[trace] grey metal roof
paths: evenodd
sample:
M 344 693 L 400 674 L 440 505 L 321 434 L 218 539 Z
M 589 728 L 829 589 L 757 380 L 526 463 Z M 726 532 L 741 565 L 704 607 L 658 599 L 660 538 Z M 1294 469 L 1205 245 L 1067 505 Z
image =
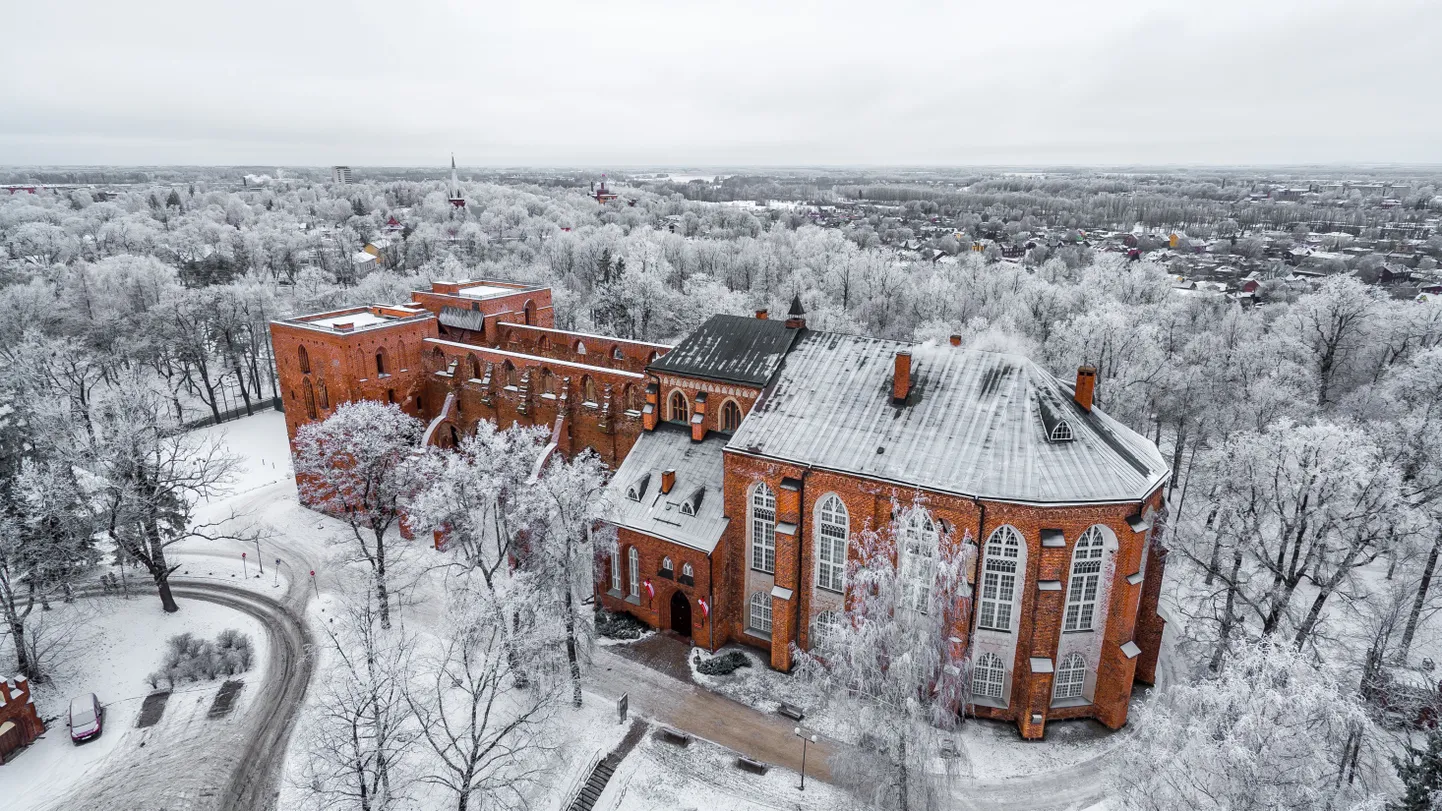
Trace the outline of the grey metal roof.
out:
M 730 315 L 715 315 L 648 368 L 653 371 L 760 387 L 772 377 L 800 330 L 788 329 L 782 321 Z
M 1025 357 L 936 345 L 910 345 L 888 340 L 808 331 L 797 341 L 775 379 L 728 443 L 728 451 L 771 457 L 942 492 L 1029 503 L 1063 503 L 1141 500 L 1167 477 L 1167 466 L 1153 443 L 1095 409 L 1087 413 L 1072 401 L 1072 389 Z M 912 392 L 905 405 L 893 405 L 891 397 L 895 353 L 903 348 L 912 351 Z M 1071 441 L 1051 441 L 1043 413 L 1051 420 L 1065 416 L 1074 437 Z
M 443 306 L 438 317 L 440 323 L 444 326 L 480 332 L 484 332 L 484 324 L 485 314 L 479 311 L 468 310 L 450 306 Z
M 642 433 L 606 488 L 607 520 L 616 525 L 648 534 L 711 554 L 730 520 L 724 516 L 723 479 L 723 454 L 726 438 L 716 434 L 698 443 L 691 441 L 689 429 L 662 423 L 653 431 Z M 661 494 L 662 472 L 676 470 L 676 481 L 669 494 Z M 639 496 L 639 502 L 627 496 L 633 488 Z M 687 515 L 682 507 L 689 504 L 695 515 Z

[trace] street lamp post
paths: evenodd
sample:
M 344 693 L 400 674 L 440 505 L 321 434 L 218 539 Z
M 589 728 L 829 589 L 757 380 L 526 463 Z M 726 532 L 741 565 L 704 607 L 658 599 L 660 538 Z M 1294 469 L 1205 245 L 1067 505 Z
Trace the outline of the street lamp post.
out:
M 818 742 L 818 736 L 814 733 L 805 731 L 799 726 L 794 728 L 794 734 L 802 739 L 803 743 L 803 758 L 801 766 L 801 778 L 799 790 L 805 791 L 807 744 Z

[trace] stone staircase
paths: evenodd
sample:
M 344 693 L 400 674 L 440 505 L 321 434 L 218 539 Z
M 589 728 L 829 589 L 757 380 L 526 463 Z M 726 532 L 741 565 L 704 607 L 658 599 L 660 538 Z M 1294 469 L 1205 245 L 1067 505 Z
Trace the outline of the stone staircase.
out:
M 567 807 L 568 811 L 591 811 L 622 761 L 634 748 L 644 736 L 650 725 L 638 719 L 633 721 L 625 736 L 616 749 L 596 762 L 589 775 Z

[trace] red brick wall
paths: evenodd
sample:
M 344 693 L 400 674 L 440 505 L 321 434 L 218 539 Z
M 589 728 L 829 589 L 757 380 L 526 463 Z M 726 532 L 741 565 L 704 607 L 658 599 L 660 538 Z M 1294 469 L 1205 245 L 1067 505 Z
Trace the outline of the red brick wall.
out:
M 554 313 L 549 288 L 519 288 L 515 294 L 498 296 L 484 299 L 475 299 L 462 296 L 456 293 L 456 284 L 434 283 L 432 291 L 412 291 L 412 300 L 436 315 L 445 307 L 453 307 L 464 310 L 484 313 L 488 335 L 500 323 L 525 324 L 527 319 L 526 306 L 529 302 L 532 306 L 532 322 L 535 326 L 554 327 Z M 501 283 L 485 282 L 486 286 L 501 287 L 512 286 Z
M 272 322 L 271 333 L 280 390 L 284 405 L 288 436 L 293 440 L 299 427 L 309 422 L 303 391 L 304 382 L 309 380 L 315 394 L 316 420 L 324 420 L 342 402 L 367 399 L 386 403 L 393 392 L 395 401 L 410 414 L 422 416 L 416 400 L 422 379 L 420 348 L 423 339 L 437 335 L 435 318 L 425 317 L 397 321 L 344 333 L 290 322 Z M 380 348 L 385 350 L 386 375 L 376 374 L 375 355 Z M 308 356 L 310 373 L 302 372 L 298 351 L 303 345 Z M 329 408 L 322 407 L 321 382 L 328 396 Z
M 750 411 L 760 394 L 761 389 L 692 379 L 667 374 L 655 375 L 660 387 L 658 404 L 660 421 L 669 421 L 671 416 L 670 406 L 672 393 L 678 391 L 685 394 L 691 414 L 697 411 L 697 396 L 702 392 L 706 393 L 703 425 L 707 432 L 721 430 L 721 415 L 723 404 L 729 400 L 734 400 L 739 406 L 743 420 Z
M 576 363 L 640 373 L 653 361 L 671 350 L 672 346 L 544 328 L 520 325 L 505 325 L 487 334 L 484 344 L 496 348 Z M 584 345 L 584 355 L 578 350 Z
M 597 592 L 601 605 L 611 611 L 627 613 L 654 627 L 672 629 L 672 602 L 674 594 L 680 591 L 689 602 L 691 616 L 690 635 L 695 644 L 712 649 L 712 624 L 704 616 L 697 599 L 704 598 L 713 606 L 715 601 L 712 593 L 711 562 L 706 553 L 627 529 L 619 529 L 618 534 L 618 559 L 621 569 L 619 594 L 610 591 L 611 580 L 610 561 L 604 564 L 598 574 Z M 628 550 L 633 547 L 637 549 L 639 556 L 639 582 L 650 581 L 654 589 L 654 598 L 648 596 L 643 584 L 638 602 L 628 601 Z M 691 564 L 695 582 L 689 586 L 680 581 L 684 564 Z M 670 557 L 673 563 L 672 576 L 667 577 L 658 573 L 664 557 Z
M 477 420 L 488 420 L 503 429 L 515 424 L 543 426 L 554 430 L 559 417 L 564 416 L 559 444 L 562 453 L 573 453 L 588 447 L 594 449 L 606 464 L 614 470 L 634 444 L 641 430 L 640 408 L 626 409 L 627 386 L 634 406 L 643 403 L 645 379 L 640 374 L 582 366 L 499 350 L 469 346 L 437 339 L 425 341 L 425 419 L 431 420 L 438 414 L 448 393 L 455 393 L 459 408 L 458 434 L 472 433 Z M 592 378 L 597 399 L 593 405 L 582 399 L 583 379 Z M 556 396 L 544 396 L 542 389 L 542 370 L 551 371 Z M 506 386 L 504 363 L 511 362 L 517 386 Z M 446 445 L 449 437 L 448 424 L 438 434 L 439 441 Z M 472 378 L 471 358 L 476 358 L 481 378 Z M 455 362 L 454 374 L 445 372 Z M 490 381 L 484 381 L 489 367 Z
M 19 729 L 18 746 L 27 746 L 47 730 L 35 707 L 28 680 L 16 678 L 0 682 L 0 698 L 3 698 L 3 706 L 0 706 L 0 724 L 13 721 Z M 12 752 L 0 750 L 0 763 L 8 758 Z

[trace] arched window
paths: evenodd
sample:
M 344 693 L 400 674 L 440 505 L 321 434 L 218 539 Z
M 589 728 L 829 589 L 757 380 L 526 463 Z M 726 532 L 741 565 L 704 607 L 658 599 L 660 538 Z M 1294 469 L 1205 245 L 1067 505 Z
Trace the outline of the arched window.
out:
M 654 363 L 659 357 L 659 352 L 653 350 L 653 351 L 649 353 L 647 361 L 647 365 Z
M 543 333 L 539 337 L 537 343 L 538 349 L 544 351 L 550 349 L 550 339 L 548 335 Z
M 903 528 L 899 573 L 902 579 L 904 604 L 910 609 L 924 613 L 928 611 L 939 539 L 939 531 L 936 523 L 924 509 L 913 509 Z
M 437 347 L 432 352 L 433 361 L 436 365 L 438 371 L 445 371 L 447 367 L 448 363 L 445 353 L 441 348 Z
M 527 325 L 534 325 L 536 322 L 536 312 L 537 308 L 534 300 L 527 300 L 523 306 L 523 322 Z
M 1096 607 L 1104 547 L 1104 537 L 1100 527 L 1094 526 L 1085 531 L 1076 543 L 1073 555 L 1063 627 L 1063 631 L 1088 631 L 1094 628 Z
M 629 596 L 635 598 L 639 598 L 639 553 L 637 548 L 633 546 L 628 549 L 628 578 Z
M 312 384 L 309 378 L 304 378 L 302 385 L 303 398 L 307 417 L 312 420 L 316 419 L 317 415 L 315 396 Z
M 469 378 L 478 380 L 482 378 L 482 369 L 478 357 L 471 353 L 468 357 L 468 362 Z
M 824 496 L 817 508 L 816 530 L 814 539 L 818 563 L 817 578 L 818 587 L 836 592 L 842 592 L 849 534 L 849 516 L 844 504 L 835 493 Z
M 297 351 L 299 368 L 302 373 L 311 373 L 311 368 L 307 350 L 304 346 L 299 346 Z
M 683 563 L 681 574 L 682 578 L 694 578 L 694 570 L 690 563 Z
M 502 366 L 502 376 L 505 386 L 514 388 L 518 386 L 518 380 L 515 366 L 509 360 L 505 360 Z
M 751 497 L 751 513 L 750 522 L 752 535 L 751 544 L 751 567 L 764 572 L 775 573 L 775 547 L 776 501 L 774 492 L 764 483 L 758 483 Z
M 752 595 L 749 602 L 748 628 L 768 634 L 772 631 L 772 611 L 770 595 L 763 591 L 758 591 Z
M 318 380 L 319 394 L 319 406 L 321 410 L 330 410 L 330 404 L 327 387 L 323 378 Z
M 817 615 L 813 621 L 809 641 L 809 647 L 813 650 L 826 644 L 839 628 L 839 613 L 832 611 L 823 611 Z
M 972 681 L 972 689 L 974 696 L 995 699 L 1001 699 L 1004 693 L 1005 671 L 1001 658 L 995 654 L 987 652 L 976 660 L 973 670 Z
M 386 353 L 383 347 L 377 350 L 375 357 L 376 372 L 378 376 L 382 376 L 386 374 Z
M 632 384 L 625 384 L 623 391 L 623 400 L 625 409 L 629 411 L 640 412 L 643 408 L 638 393 L 638 387 Z
M 587 354 L 587 350 L 585 345 L 583 341 L 578 340 L 574 346 L 574 350 L 576 354 L 585 356 Z
M 619 594 L 621 590 L 621 572 L 619 550 L 614 548 L 610 554 L 610 569 L 611 591 Z
M 1021 545 L 1019 533 L 1011 526 L 1002 526 L 992 533 L 986 545 L 979 623 L 980 628 L 1006 632 L 1010 631 L 1016 592 L 1016 585 Z
M 554 396 L 556 393 L 555 377 L 549 369 L 543 367 L 541 371 L 541 393 Z
M 1057 670 L 1055 676 L 1054 699 L 1064 699 L 1077 698 L 1082 696 L 1086 675 L 1086 666 L 1084 657 L 1079 653 L 1073 652 L 1068 655 Z
M 734 400 L 729 400 L 722 406 L 721 415 L 721 426 L 720 430 L 724 432 L 733 432 L 739 427 L 742 417 L 740 408 Z
M 611 346 L 610 353 L 610 357 L 616 361 L 621 361 L 626 358 L 622 349 L 619 345 Z
M 595 384 L 592 378 L 588 375 L 582 377 L 581 384 L 582 394 L 582 398 L 584 402 L 592 404 L 598 403 L 599 401 Z
M 668 557 L 664 557 L 661 566 L 661 570 L 669 574 L 674 571 L 672 558 Z
M 689 402 L 684 392 L 675 389 L 669 399 L 669 415 L 670 421 L 685 424 L 689 421 Z

